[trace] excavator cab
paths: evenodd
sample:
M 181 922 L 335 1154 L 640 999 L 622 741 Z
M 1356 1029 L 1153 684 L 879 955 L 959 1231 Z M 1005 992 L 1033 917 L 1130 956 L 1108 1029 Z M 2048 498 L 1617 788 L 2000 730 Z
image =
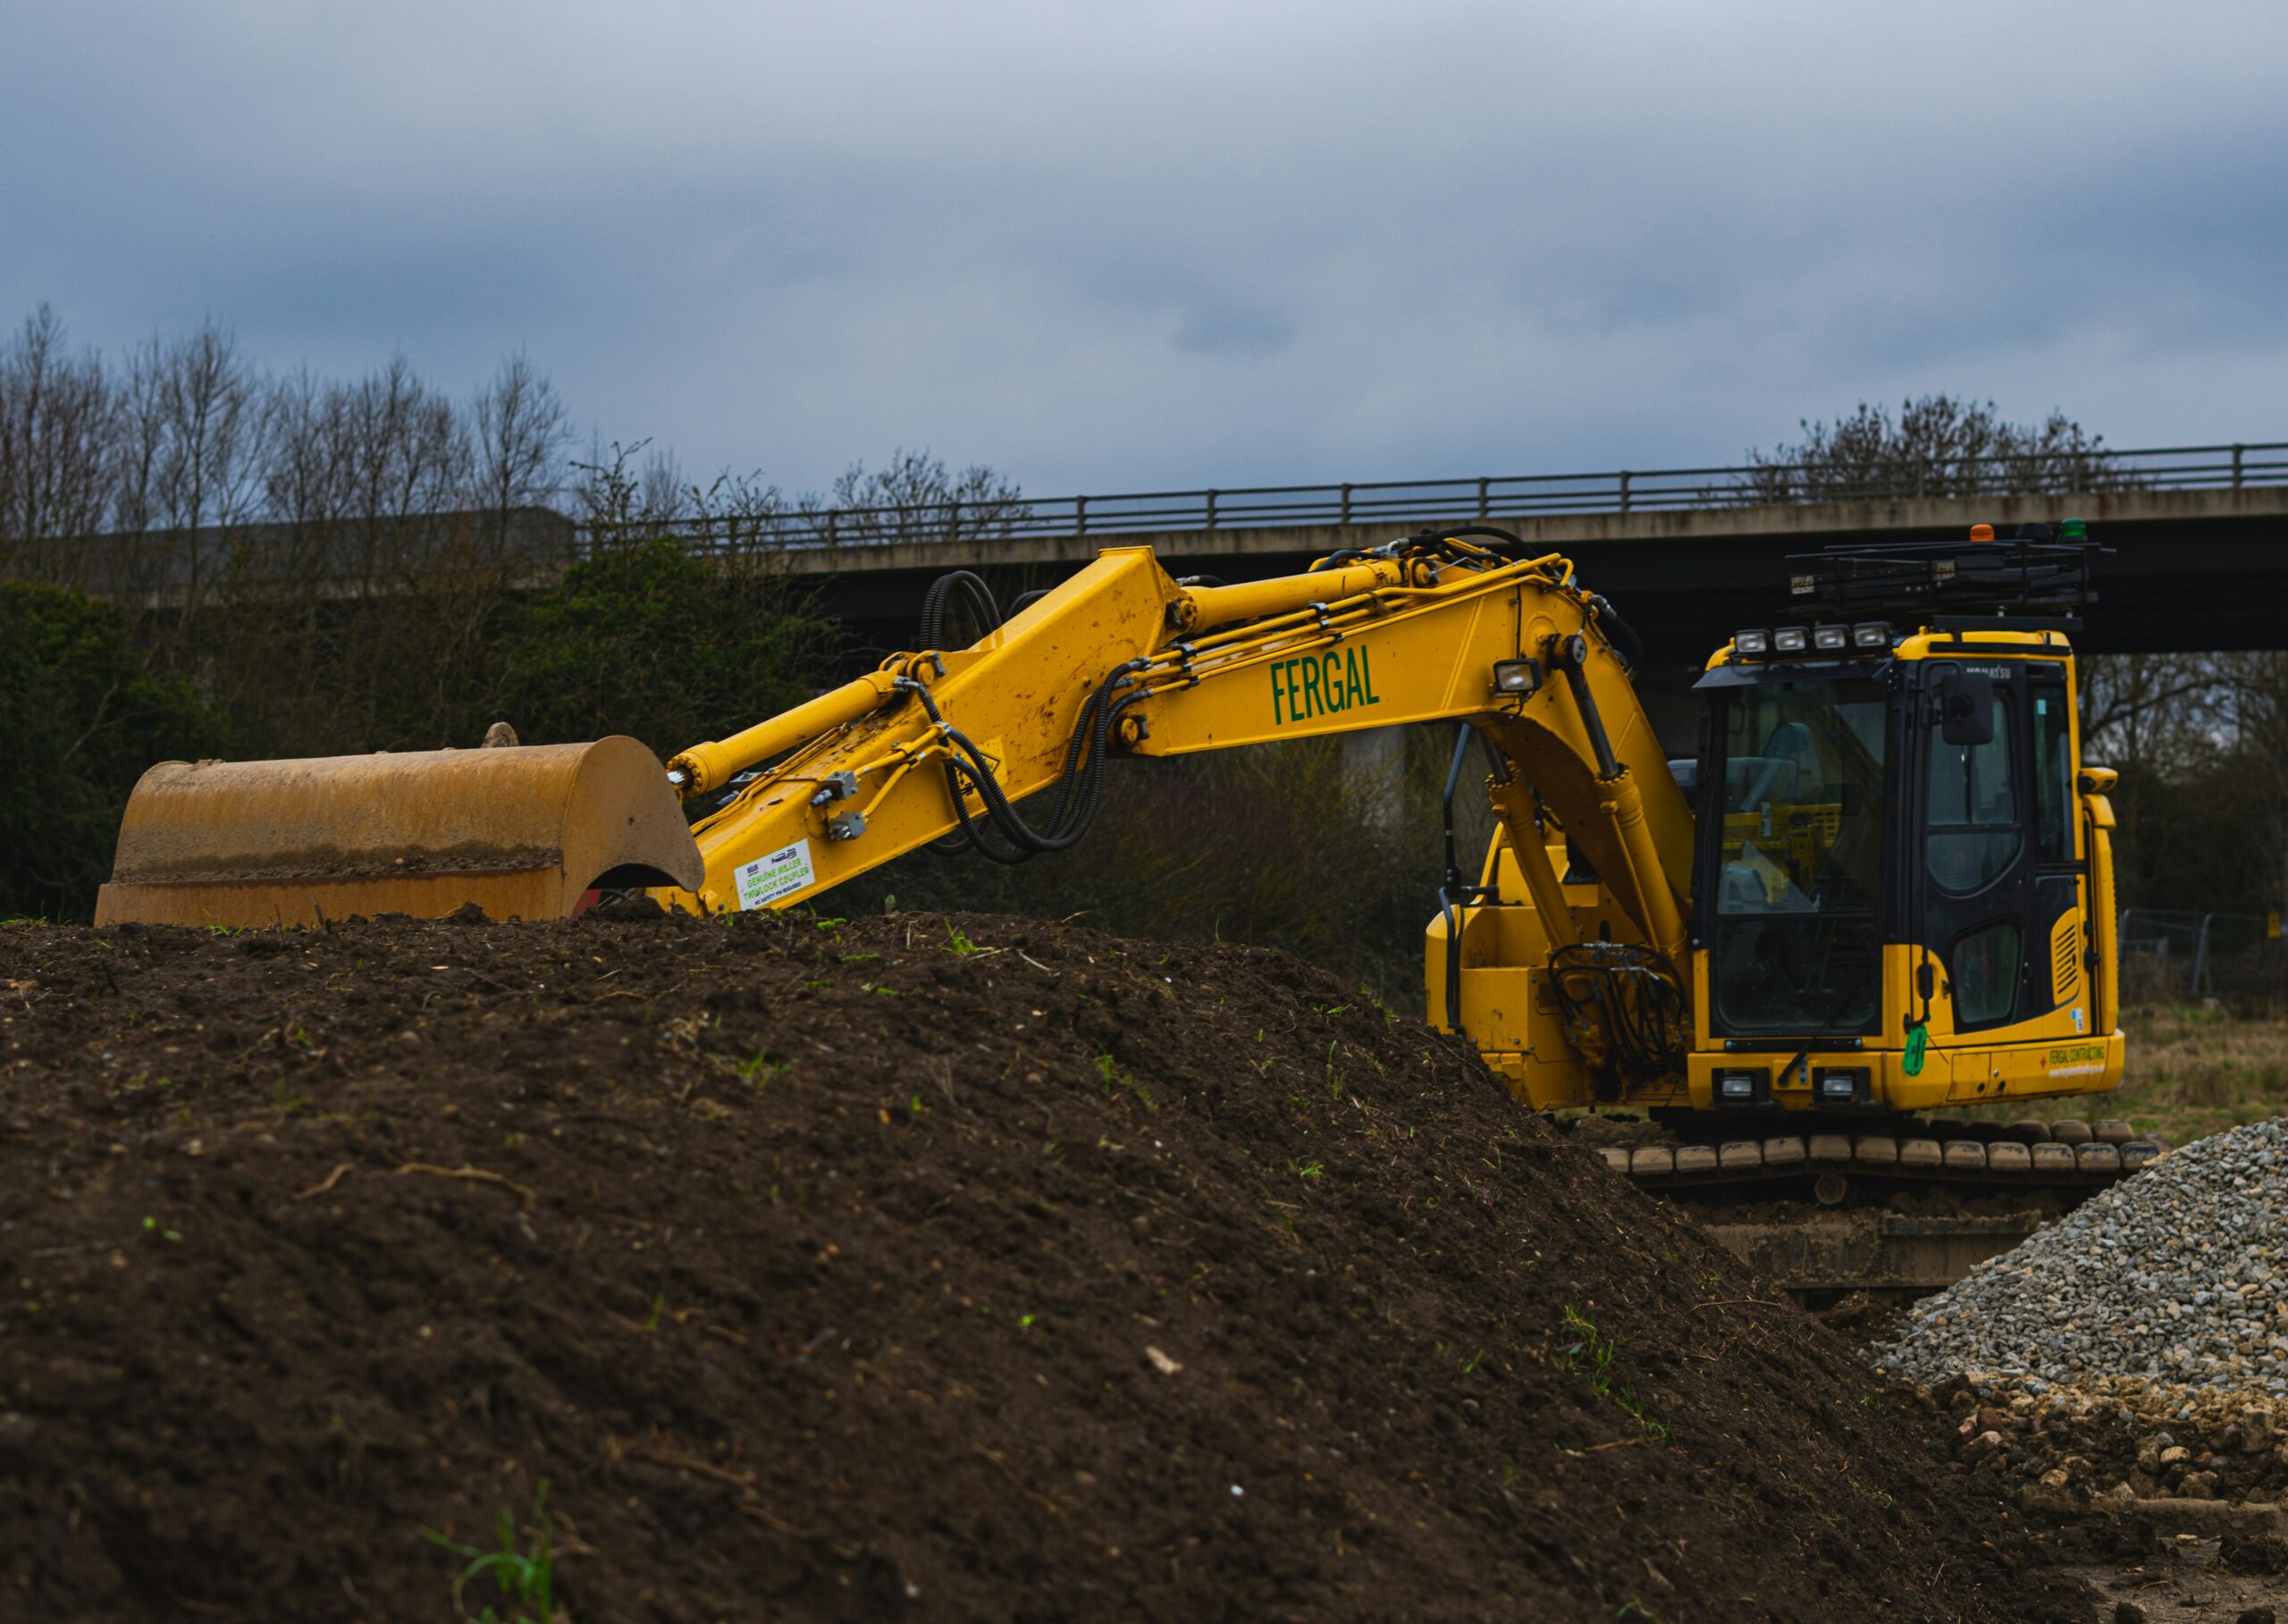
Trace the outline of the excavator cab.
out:
M 1615 1105 L 1687 1115 L 1824 1114 L 1840 1132 L 1877 1116 L 2113 1087 L 2124 1056 L 2114 1014 L 2110 773 L 2082 765 L 2071 632 L 2091 593 L 2087 535 L 2034 533 L 2006 542 L 1843 547 L 1794 560 L 1789 620 L 1738 632 L 1695 685 L 1704 707 L 1697 756 L 1670 765 L 1692 806 L 1687 942 L 1673 967 L 1627 955 L 1635 930 L 1594 874 L 1556 856 L 1570 841 L 1542 809 L 1500 829 L 1469 905 L 1434 923 L 1426 962 L 1434 1019 L 1452 989 L 1451 1024 L 1470 1032 L 1519 1098 L 1539 1107 Z M 1672 973 L 1690 1026 L 1679 1042 L 1611 1044 L 1613 1029 L 1645 1025 L 1634 994 Z M 1564 880 L 1560 894 L 1531 884 L 1543 845 Z
M 1904 1111 L 2109 1086 L 2121 1069 L 2121 1039 L 2114 1032 L 2109 774 L 2082 769 L 2071 634 L 2089 590 L 2090 543 L 2037 532 L 2004 543 L 1839 549 L 1798 560 L 1795 584 L 1812 624 L 1744 630 L 1712 661 L 1698 686 L 1707 707 L 1695 812 L 1702 830 L 1695 936 L 1707 979 L 1700 1039 L 1712 1107 L 1734 1099 L 1824 1108 Z M 1768 1071 L 1745 1056 L 1775 1056 Z

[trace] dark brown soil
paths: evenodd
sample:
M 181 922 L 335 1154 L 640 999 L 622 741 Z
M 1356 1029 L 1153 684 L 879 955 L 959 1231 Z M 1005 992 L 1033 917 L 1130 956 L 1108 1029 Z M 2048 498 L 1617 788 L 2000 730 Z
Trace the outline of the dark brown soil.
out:
M 801 915 L 514 926 L 384 921 L 299 935 L 8 927 L 0 939 L 0 1613 L 11 1618 L 450 1619 L 457 1561 L 422 1531 L 475 1544 L 549 1480 L 562 1605 L 577 1620 L 924 1618 L 1748 1620 L 2089 1620 L 2088 1592 L 2050 1574 L 2022 1520 L 1932 1460 L 1927 1425 L 1830 1333 L 1764 1294 L 1728 1257 L 1515 1107 L 1465 1050 L 1284 956 L 1230 947 L 1162 949 L 1011 919 L 926 916 L 834 923 Z

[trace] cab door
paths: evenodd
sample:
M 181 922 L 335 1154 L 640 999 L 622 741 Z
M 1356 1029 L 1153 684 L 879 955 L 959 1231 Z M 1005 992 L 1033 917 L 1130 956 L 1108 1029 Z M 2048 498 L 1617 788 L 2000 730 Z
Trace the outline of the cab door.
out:
M 2048 1035 L 2058 1028 L 2045 1020 L 2037 1031 L 2013 1031 L 2087 996 L 2082 969 L 2082 873 L 2072 808 L 2072 701 L 2061 661 L 1965 660 L 1924 662 L 1914 792 L 1921 848 L 1908 858 L 1920 896 L 1920 938 L 1939 969 L 1933 1037 L 1949 1032 L 2005 1041 Z
M 2078 722 L 2069 667 L 2063 661 L 2028 661 L 2024 669 L 2034 819 L 2035 912 L 2032 921 L 2041 955 L 2026 967 L 2024 1018 L 2056 1017 L 2042 1023 L 2040 1035 L 2083 1034 L 2092 1030 L 2094 1002 L 2090 982 L 2096 947 L 2089 860 L 2078 798 Z

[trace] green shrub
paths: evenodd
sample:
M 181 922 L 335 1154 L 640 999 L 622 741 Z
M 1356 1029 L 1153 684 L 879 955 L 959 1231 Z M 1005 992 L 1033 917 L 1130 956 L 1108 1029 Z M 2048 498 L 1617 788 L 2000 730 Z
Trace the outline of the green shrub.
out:
M 61 587 L 0 581 L 0 913 L 82 920 L 91 917 L 97 888 L 109 874 L 119 820 L 129 794 L 143 770 L 156 761 L 214 755 L 222 747 L 223 728 L 185 682 L 147 671 L 119 609 Z
M 657 535 L 612 545 L 568 569 L 558 586 L 516 618 L 502 652 L 501 710 L 527 744 L 582 740 L 623 732 L 643 740 L 664 758 L 689 745 L 725 736 L 808 698 L 805 678 L 829 645 L 829 625 L 813 617 L 781 568 L 761 553 L 707 554 L 669 536 Z

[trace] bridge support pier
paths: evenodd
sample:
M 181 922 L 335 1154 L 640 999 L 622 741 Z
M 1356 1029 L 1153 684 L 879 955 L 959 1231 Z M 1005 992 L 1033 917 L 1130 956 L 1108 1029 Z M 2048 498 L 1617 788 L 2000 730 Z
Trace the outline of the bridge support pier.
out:
M 1404 821 L 1403 795 L 1406 766 L 1406 727 L 1390 726 L 1342 736 L 1342 765 L 1346 786 L 1367 826 L 1377 830 L 1396 830 Z

